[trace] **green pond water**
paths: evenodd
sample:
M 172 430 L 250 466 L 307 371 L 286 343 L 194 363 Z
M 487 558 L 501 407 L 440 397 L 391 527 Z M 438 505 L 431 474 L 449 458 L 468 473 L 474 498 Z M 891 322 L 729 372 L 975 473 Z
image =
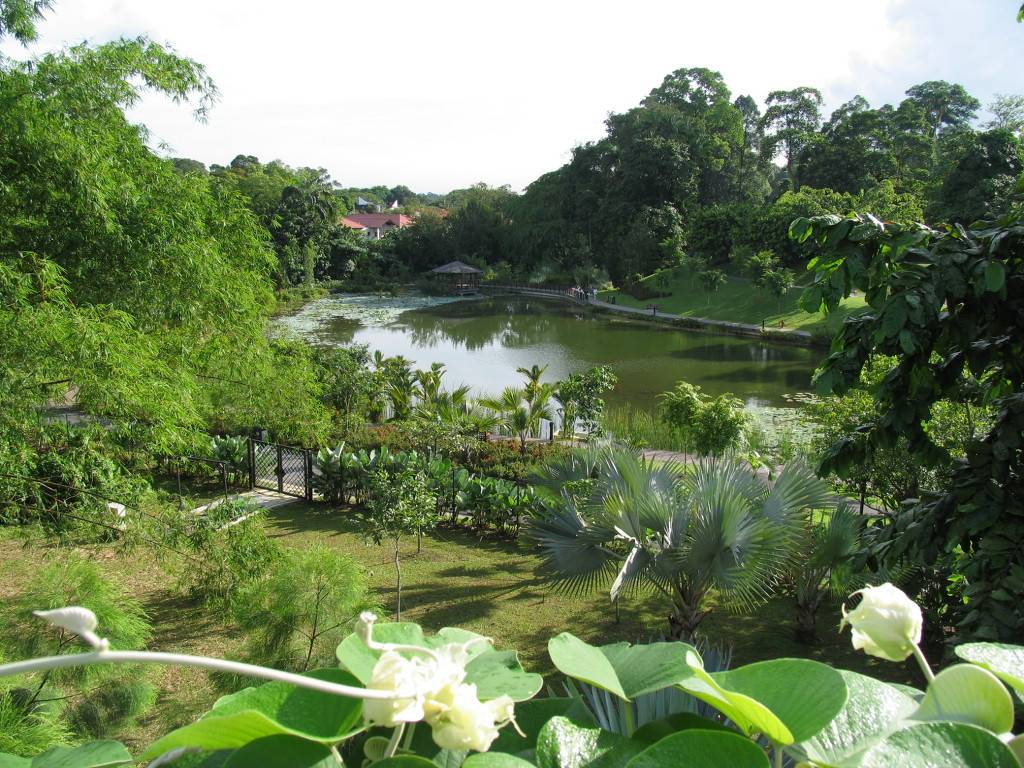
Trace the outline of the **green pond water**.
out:
M 387 356 L 403 355 L 422 368 L 435 361 L 446 365 L 446 385 L 469 384 L 477 394 L 497 392 L 507 385 L 522 383 L 516 367 L 547 366 L 545 380 L 553 381 L 596 365 L 611 365 L 620 380 L 608 403 L 653 409 L 658 395 L 682 379 L 698 385 L 711 395 L 730 391 L 750 406 L 788 406 L 787 395 L 806 390 L 821 353 L 804 347 L 763 343 L 748 339 L 677 330 L 653 324 L 596 313 L 563 302 L 519 296 L 463 300 L 419 298 L 380 299 L 375 297 L 338 295 L 324 298 L 281 320 L 282 326 L 316 344 L 365 344 Z

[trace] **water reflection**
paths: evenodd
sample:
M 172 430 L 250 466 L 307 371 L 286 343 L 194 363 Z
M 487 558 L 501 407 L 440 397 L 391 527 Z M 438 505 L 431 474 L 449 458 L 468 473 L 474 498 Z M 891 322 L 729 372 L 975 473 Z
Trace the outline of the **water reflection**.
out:
M 353 326 L 353 321 L 333 318 L 318 329 L 316 338 L 333 343 L 364 343 L 386 355 L 404 355 L 422 368 L 435 361 L 445 364 L 449 386 L 466 383 L 479 393 L 494 392 L 517 380 L 515 369 L 536 364 L 549 366 L 544 379 L 555 380 L 594 365 L 612 365 L 621 381 L 609 401 L 647 408 L 655 406 L 656 396 L 682 378 L 700 386 L 713 395 L 728 391 L 753 404 L 788 405 L 782 395 L 808 389 L 818 353 L 799 347 L 766 344 L 745 339 L 682 331 L 603 315 L 594 315 L 562 303 L 526 297 L 512 297 L 458 302 L 403 313 L 396 322 L 381 326 Z

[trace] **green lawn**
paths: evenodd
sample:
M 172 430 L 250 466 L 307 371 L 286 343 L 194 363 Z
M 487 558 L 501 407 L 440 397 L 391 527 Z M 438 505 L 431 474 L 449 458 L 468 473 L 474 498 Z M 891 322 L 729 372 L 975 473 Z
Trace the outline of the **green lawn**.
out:
M 661 311 L 679 315 L 729 321 L 778 327 L 781 321 L 788 328 L 830 334 L 836 330 L 848 312 L 865 306 L 863 298 L 857 295 L 845 301 L 841 309 L 829 315 L 807 313 L 799 309 L 799 299 L 804 287 L 796 286 L 780 301 L 766 291 L 757 288 L 747 279 L 733 276 L 717 291 L 709 295 L 697 278 L 684 268 L 677 268 L 645 278 L 642 282 L 654 290 L 670 293 L 667 297 L 649 300 L 638 300 L 619 290 L 601 292 L 598 297 L 605 301 L 614 301 L 621 305 L 645 308 L 652 304 Z
M 403 545 L 403 619 L 418 622 L 429 630 L 456 625 L 492 637 L 500 648 L 517 648 L 527 669 L 551 675 L 553 670 L 546 653 L 547 640 L 563 631 L 570 631 L 591 642 L 644 641 L 661 634 L 666 627 L 664 606 L 654 597 L 638 597 L 623 601 L 618 620 L 605 592 L 577 598 L 551 592 L 537 572 L 540 560 L 527 543 L 479 539 L 464 531 L 443 531 L 424 537 L 422 551 L 417 554 L 414 537 Z M 98 561 L 142 602 L 155 628 L 150 649 L 212 655 L 238 653 L 245 641 L 225 617 L 183 599 L 162 564 L 163 556 L 141 548 L 124 552 L 108 544 L 75 548 Z M 811 658 L 896 681 L 920 685 L 913 664 L 889 664 L 852 651 L 848 632 L 838 635 L 839 605 L 825 605 L 819 619 L 820 645 L 810 647 L 794 642 L 791 599 L 780 596 L 749 613 L 738 615 L 717 609 L 704 622 L 707 638 L 733 647 L 735 665 L 770 658 L 792 656 Z M 274 510 L 270 515 L 270 533 L 288 547 L 305 547 L 319 541 L 348 554 L 365 567 L 370 583 L 386 608 L 394 607 L 394 569 L 387 549 L 363 544 L 348 510 L 328 510 L 325 506 L 299 503 Z M 152 679 L 159 689 L 158 703 L 134 732 L 119 735 L 128 745 L 137 747 L 176 726 L 192 721 L 212 705 L 218 694 L 206 673 L 196 668 L 155 668 Z M 38 539 L 27 546 L 9 530 L 0 529 L 0 560 L 6 564 L 0 576 L 0 601 L 15 593 L 36 568 L 61 553 Z

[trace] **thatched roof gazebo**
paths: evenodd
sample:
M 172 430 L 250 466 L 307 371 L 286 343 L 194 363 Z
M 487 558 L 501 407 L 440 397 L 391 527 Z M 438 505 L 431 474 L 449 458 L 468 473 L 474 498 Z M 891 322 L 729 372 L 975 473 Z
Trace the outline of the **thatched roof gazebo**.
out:
M 446 282 L 454 292 L 476 291 L 480 283 L 482 271 L 460 261 L 454 261 L 430 270 L 428 274 L 436 279 Z

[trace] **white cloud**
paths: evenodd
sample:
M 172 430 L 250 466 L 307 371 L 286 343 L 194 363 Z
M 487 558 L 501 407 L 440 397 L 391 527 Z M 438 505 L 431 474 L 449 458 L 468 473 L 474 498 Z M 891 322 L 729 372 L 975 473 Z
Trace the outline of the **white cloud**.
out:
M 831 108 L 858 92 L 875 102 L 897 99 L 908 85 L 930 76 L 921 67 L 950 59 L 938 44 L 933 55 L 917 26 L 957 25 L 963 5 L 951 0 L 860 0 L 856 4 L 819 0 L 694 2 L 638 0 L 629 3 L 525 0 L 515 3 L 454 1 L 430 4 L 408 0 L 362 5 L 297 0 L 288 4 L 233 0 L 121 1 L 110 0 L 64 0 L 50 14 L 34 52 L 87 38 L 98 43 L 120 35 L 148 34 L 205 63 L 223 95 L 206 126 L 193 123 L 189 111 L 150 97 L 132 114 L 181 155 L 224 164 L 239 152 L 298 165 L 322 165 L 344 184 L 405 184 L 417 190 L 445 191 L 477 181 L 521 187 L 564 162 L 573 144 L 601 137 L 606 113 L 630 108 L 676 67 L 704 66 L 722 71 L 734 94 L 749 93 L 761 100 L 773 89 L 812 85 L 822 89 Z M 996 87 L 991 65 L 973 65 L 960 56 L 961 81 L 969 86 L 975 68 L 984 87 L 1013 92 L 1013 82 Z M 1005 17 L 1006 34 L 1012 33 L 1012 6 L 972 20 L 979 34 Z M 1008 79 L 1021 65 L 1019 44 L 1002 63 Z M 25 55 L 8 43 L 2 47 L 9 55 Z

